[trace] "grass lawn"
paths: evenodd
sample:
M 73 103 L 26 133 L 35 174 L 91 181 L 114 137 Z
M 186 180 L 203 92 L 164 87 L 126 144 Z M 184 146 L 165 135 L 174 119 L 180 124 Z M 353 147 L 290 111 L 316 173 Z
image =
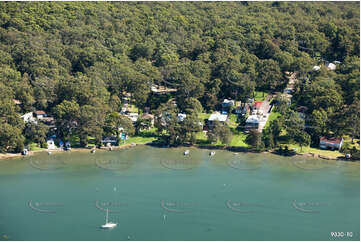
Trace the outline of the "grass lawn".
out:
M 230 128 L 234 128 L 234 129 L 238 126 L 237 121 L 237 115 L 232 113 L 230 114 L 229 115 L 228 121 L 228 125 Z
M 231 140 L 230 146 L 243 147 L 248 147 L 248 145 L 245 141 L 247 134 L 243 133 L 242 131 L 238 131 L 234 129 L 232 129 L 233 134 L 232 141 Z
M 145 144 L 146 143 L 151 142 L 157 139 L 156 137 L 147 137 L 137 136 L 133 136 L 131 137 L 123 143 L 122 141 L 118 144 L 120 145 L 124 144 L 139 143 Z
M 291 149 L 295 148 L 297 149 L 296 152 L 299 153 L 303 154 L 304 153 L 312 153 L 319 154 L 324 156 L 333 157 L 335 158 L 340 156 L 344 156 L 343 154 L 336 150 L 334 151 L 330 150 L 326 150 L 309 147 L 302 147 L 302 153 L 300 147 L 300 146 L 296 144 L 287 144 L 288 148 Z
M 231 128 L 233 135 L 231 142 L 229 145 L 230 146 L 244 147 L 248 147 L 248 144 L 245 143 L 245 138 L 246 140 L 247 135 L 240 131 L 237 131 L 236 128 Z M 196 143 L 200 145 L 205 145 L 220 146 L 223 144 L 218 141 L 217 143 L 213 144 L 209 143 L 208 140 L 207 135 L 202 131 L 203 132 L 199 132 L 196 137 L 197 139 Z
M 268 94 L 268 93 L 260 91 L 254 91 L 254 100 L 257 101 L 264 101 Z
M 206 119 L 208 119 L 210 117 L 211 113 L 201 113 L 199 114 L 199 118 L 200 118 L 202 122 Z
M 128 107 L 128 111 L 131 113 L 138 113 L 138 108 L 134 105 L 129 105 Z
M 276 119 L 280 116 L 281 116 L 281 114 L 277 112 L 272 112 L 269 116 L 266 124 L 264 128 L 266 129 L 269 125 L 271 121 L 272 121 Z
M 29 144 L 29 147 L 30 151 L 44 150 L 44 148 L 42 148 L 36 143 L 33 143 Z
M 119 144 L 120 145 L 125 144 L 138 143 L 146 143 L 151 142 L 158 139 L 157 138 L 155 131 L 156 133 L 156 128 L 153 128 L 149 130 L 145 130 L 141 131 L 139 135 L 137 135 L 129 137 L 129 139 L 124 142 L 126 143 L 123 143 L 121 140 Z

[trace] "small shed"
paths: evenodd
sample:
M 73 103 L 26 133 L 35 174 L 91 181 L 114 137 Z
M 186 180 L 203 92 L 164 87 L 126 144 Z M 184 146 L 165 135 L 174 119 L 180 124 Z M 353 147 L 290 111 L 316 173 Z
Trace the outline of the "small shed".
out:
M 337 149 L 337 150 L 341 149 L 341 148 L 343 144 L 343 138 L 337 137 L 320 137 L 320 145 L 319 145 L 321 149 L 333 149 L 331 150 Z

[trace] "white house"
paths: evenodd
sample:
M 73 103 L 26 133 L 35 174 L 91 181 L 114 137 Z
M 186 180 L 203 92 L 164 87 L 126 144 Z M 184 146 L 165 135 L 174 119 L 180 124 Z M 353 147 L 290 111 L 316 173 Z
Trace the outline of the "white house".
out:
M 183 119 L 185 119 L 187 115 L 182 113 L 178 113 L 177 118 L 178 118 L 178 122 L 181 122 L 185 120 Z
M 329 63 L 325 66 L 330 70 L 336 70 L 336 65 L 333 63 Z
M 312 70 L 315 71 L 319 71 L 321 67 L 319 66 L 314 66 Z
M 36 120 L 33 115 L 33 112 L 30 112 L 26 113 L 23 115 L 21 117 L 25 123 L 32 122 L 36 123 Z
M 234 106 L 235 102 L 233 101 L 235 100 L 225 99 L 224 100 L 222 103 L 222 107 L 225 107 L 223 108 Z
M 115 136 L 107 136 L 109 137 L 104 137 L 101 141 L 102 143 L 108 146 L 109 146 L 108 144 L 114 145 L 118 142 L 118 138 Z
M 57 149 L 57 148 L 53 139 L 48 139 L 47 141 L 48 149 L 50 150 Z
M 245 128 L 249 130 L 251 129 L 255 129 L 262 130 L 264 127 L 267 121 L 267 115 L 251 115 L 247 118 Z
M 213 121 L 226 122 L 228 117 L 228 115 L 219 113 L 220 112 L 213 112 L 215 113 L 211 114 L 208 120 L 209 121 Z
M 221 123 L 225 123 L 227 121 L 228 117 L 228 115 L 219 113 L 220 112 L 214 112 L 213 115 L 212 113 L 208 119 L 207 124 L 210 128 L 211 127 L 213 126 L 215 121 L 219 121 Z
M 139 117 L 138 113 L 128 113 L 126 116 L 130 119 L 131 119 L 131 120 L 134 124 L 138 119 L 138 115 Z

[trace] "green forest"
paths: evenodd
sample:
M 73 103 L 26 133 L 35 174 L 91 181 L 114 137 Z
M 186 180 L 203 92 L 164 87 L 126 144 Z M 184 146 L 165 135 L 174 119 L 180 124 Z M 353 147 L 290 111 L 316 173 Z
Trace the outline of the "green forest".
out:
M 125 98 L 129 98 L 129 102 L 134 110 L 140 114 L 147 112 L 155 115 L 154 134 L 158 139 L 171 145 L 196 143 L 201 131 L 198 123 L 203 121 L 203 116 L 219 109 L 220 104 L 226 97 L 244 103 L 257 93 L 272 94 L 277 102 L 277 114 L 261 133 L 251 132 L 247 135 L 239 128 L 244 120 L 234 120 L 235 127 L 218 125 L 209 132 L 207 139 L 213 143 L 230 144 L 233 134 L 246 137 L 245 142 L 255 148 L 276 148 L 287 135 L 288 142 L 317 147 L 320 136 L 340 136 L 359 141 L 360 103 L 360 9 L 359 2 L 241 2 L 0 2 L 0 152 L 20 152 L 30 143 L 44 144 L 48 136 L 55 134 L 59 139 L 66 140 L 77 137 L 81 146 L 87 146 L 89 142 L 100 144 L 103 136 L 118 135 L 120 126 L 129 136 L 138 135 L 150 124 L 140 119 L 133 125 L 130 119 L 121 114 Z M 41 109 L 55 119 L 56 131 L 41 123 L 23 122 L 21 115 Z M 286 72 L 298 73 L 291 105 L 286 105 L 280 94 L 287 85 Z M 176 90 L 160 95 L 151 91 L 154 86 Z M 305 107 L 306 120 L 302 120 L 295 114 L 299 106 Z M 338 62 L 336 70 L 331 72 L 325 67 L 324 62 Z M 177 122 L 177 113 L 188 114 L 184 122 Z M 321 66 L 320 71 L 311 71 L 315 65 Z

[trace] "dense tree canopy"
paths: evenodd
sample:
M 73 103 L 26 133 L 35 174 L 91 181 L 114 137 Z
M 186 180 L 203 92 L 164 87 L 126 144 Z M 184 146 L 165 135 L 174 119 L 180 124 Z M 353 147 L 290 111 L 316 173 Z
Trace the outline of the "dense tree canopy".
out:
M 24 125 L 19 117 L 26 112 L 41 109 L 55 116 L 59 135 L 64 138 L 76 132 L 85 145 L 89 135 L 99 140 L 104 131 L 111 133 L 107 124 L 117 129 L 119 121 L 112 113 L 119 112 L 123 98 L 127 92 L 131 93 L 133 101 L 140 110 L 150 106 L 152 112 L 168 101 L 154 96 L 151 92 L 151 85 L 155 84 L 178 89 L 174 96 L 180 111 L 188 114 L 190 127 L 196 123 L 192 110 L 215 110 L 220 99 L 229 98 L 244 101 L 251 97 L 254 90 L 273 92 L 282 90 L 287 81 L 284 71 L 297 71 L 303 78 L 321 58 L 331 61 L 338 60 L 342 63 L 333 76 L 316 75 L 298 85 L 295 97 L 297 102 L 308 107 L 316 122 L 324 115 L 332 126 L 337 118 L 337 114 L 359 100 L 359 2 L 0 2 L 0 145 L 3 150 L 15 150 L 24 139 Z M 192 130 L 188 136 L 179 138 L 191 142 Z M 21 100 L 21 105 L 15 106 L 11 99 Z

